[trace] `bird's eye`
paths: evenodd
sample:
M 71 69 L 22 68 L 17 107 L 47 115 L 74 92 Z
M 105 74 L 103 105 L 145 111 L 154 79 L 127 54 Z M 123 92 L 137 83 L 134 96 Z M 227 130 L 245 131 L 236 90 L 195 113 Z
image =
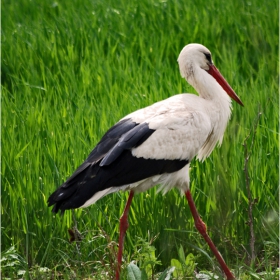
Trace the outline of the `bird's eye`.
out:
M 212 64 L 211 54 L 209 53 L 204 53 L 205 56 L 209 63 Z

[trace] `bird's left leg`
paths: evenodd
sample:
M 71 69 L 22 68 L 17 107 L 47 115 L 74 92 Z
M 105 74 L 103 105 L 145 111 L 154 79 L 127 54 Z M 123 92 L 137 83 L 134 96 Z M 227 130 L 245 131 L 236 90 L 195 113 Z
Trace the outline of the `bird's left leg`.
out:
M 118 280 L 120 279 L 120 275 L 122 259 L 122 254 L 124 245 L 124 241 L 126 230 L 127 230 L 129 225 L 128 222 L 128 216 L 129 210 L 132 200 L 134 193 L 133 191 L 130 191 L 129 197 L 127 202 L 123 213 L 120 219 L 120 231 L 119 242 L 118 257 L 118 261 L 116 273 L 116 278 L 114 279 Z
M 189 188 L 185 193 L 187 199 L 189 204 L 190 209 L 194 219 L 195 225 L 200 234 L 202 235 L 204 239 L 208 244 L 213 253 L 220 264 L 225 274 L 226 274 L 227 280 L 231 280 L 235 278 L 229 269 L 213 242 L 207 233 L 206 225 L 205 224 L 200 217 L 195 205 L 191 194 Z

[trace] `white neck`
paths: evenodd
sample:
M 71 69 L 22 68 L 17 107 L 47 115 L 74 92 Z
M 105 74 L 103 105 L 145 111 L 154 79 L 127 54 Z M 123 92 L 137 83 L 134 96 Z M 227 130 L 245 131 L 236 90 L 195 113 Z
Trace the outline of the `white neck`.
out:
M 198 158 L 202 160 L 209 156 L 218 141 L 221 145 L 222 141 L 224 132 L 231 114 L 231 100 L 229 96 L 214 78 L 204 70 L 198 67 L 192 69 L 191 75 L 188 75 L 187 80 L 196 90 L 201 98 L 207 100 L 207 106 L 208 114 L 210 118 L 212 125 L 213 130 L 211 135 L 208 140 L 198 154 Z

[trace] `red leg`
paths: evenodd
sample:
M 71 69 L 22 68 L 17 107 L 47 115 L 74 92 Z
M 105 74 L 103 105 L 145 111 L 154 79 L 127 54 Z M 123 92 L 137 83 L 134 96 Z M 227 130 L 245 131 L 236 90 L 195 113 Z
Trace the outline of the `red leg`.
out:
M 206 226 L 204 222 L 201 219 L 199 215 L 197 210 L 190 192 L 190 190 L 187 190 L 185 194 L 189 204 L 190 209 L 194 219 L 196 228 L 200 233 L 208 244 L 222 268 L 225 274 L 226 274 L 227 280 L 231 280 L 235 278 L 227 266 L 221 255 L 215 246 L 213 242 L 207 233 Z
M 118 257 L 118 261 L 116 273 L 116 278 L 114 279 L 118 280 L 120 279 L 120 275 L 122 259 L 122 255 L 124 243 L 125 234 L 127 229 L 128 229 L 129 224 L 128 223 L 128 216 L 129 210 L 132 200 L 134 193 L 133 191 L 130 191 L 129 197 L 127 202 L 123 213 L 120 219 L 120 231 L 119 242 Z

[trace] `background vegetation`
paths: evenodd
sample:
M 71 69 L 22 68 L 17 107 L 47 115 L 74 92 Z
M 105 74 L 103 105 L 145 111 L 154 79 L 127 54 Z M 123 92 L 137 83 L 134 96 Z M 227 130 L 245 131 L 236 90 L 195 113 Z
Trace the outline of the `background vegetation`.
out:
M 71 211 L 62 216 L 52 214 L 46 203 L 48 197 L 74 170 L 87 156 L 108 128 L 128 113 L 178 93 L 195 91 L 180 76 L 176 60 L 183 46 L 192 42 L 202 43 L 212 51 L 214 61 L 245 104 L 244 108 L 235 103 L 232 118 L 227 129 L 222 147 L 216 149 L 204 163 L 193 162 L 191 168 L 191 190 L 201 215 L 208 226 L 208 231 L 228 264 L 240 279 L 274 279 L 278 258 L 278 154 L 278 1 L 241 1 L 215 0 L 206 2 L 201 0 L 193 1 L 144 0 L 140 1 L 84 0 L 63 1 L 29 0 L 2 0 L 2 112 L 2 148 L 1 179 L 2 189 L 1 222 L 2 277 L 34 279 L 82 279 L 87 276 L 96 279 L 108 279 L 112 276 L 118 237 L 118 222 L 127 198 L 127 192 L 108 196 L 87 209 L 75 211 L 77 227 L 84 237 L 81 243 L 69 243 L 68 229 L 74 226 Z M 124 254 L 124 267 L 133 260 L 152 278 L 159 272 L 173 265 L 185 255 L 188 271 L 177 269 L 176 279 L 202 271 L 211 271 L 219 275 L 219 269 L 208 248 L 195 229 L 186 200 L 175 189 L 163 196 L 153 189 L 135 197 L 131 210 Z M 253 217 L 250 223 L 248 213 Z

